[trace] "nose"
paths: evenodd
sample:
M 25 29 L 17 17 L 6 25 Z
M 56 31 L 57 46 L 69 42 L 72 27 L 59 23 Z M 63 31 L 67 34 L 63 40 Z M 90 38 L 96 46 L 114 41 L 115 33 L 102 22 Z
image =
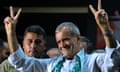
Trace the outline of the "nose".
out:
M 59 44 L 59 48 L 62 49 L 64 46 L 64 44 L 62 40 Z
M 31 47 L 30 45 L 31 49 L 37 48 L 36 47 L 36 45 L 34 41 L 31 43 Z

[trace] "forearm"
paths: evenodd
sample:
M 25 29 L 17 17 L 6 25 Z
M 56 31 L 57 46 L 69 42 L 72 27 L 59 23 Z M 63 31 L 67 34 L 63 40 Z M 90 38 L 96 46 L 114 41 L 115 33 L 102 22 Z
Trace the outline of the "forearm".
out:
M 10 51 L 11 54 L 15 52 L 18 48 L 18 43 L 17 39 L 16 34 L 15 32 L 12 32 L 7 34 L 8 43 Z
M 107 47 L 112 48 L 116 48 L 117 46 L 116 40 L 113 34 L 113 33 L 112 29 L 108 26 L 104 27 L 102 27 L 101 30 L 103 34 L 104 39 Z
M 15 31 L 16 29 L 16 25 L 20 14 L 22 10 L 21 8 L 17 11 L 16 15 L 14 15 L 14 11 L 12 6 L 9 7 L 10 15 L 11 16 L 7 16 L 4 20 L 4 23 L 7 36 L 8 43 L 10 50 L 11 54 L 15 52 L 17 50 L 18 44 Z

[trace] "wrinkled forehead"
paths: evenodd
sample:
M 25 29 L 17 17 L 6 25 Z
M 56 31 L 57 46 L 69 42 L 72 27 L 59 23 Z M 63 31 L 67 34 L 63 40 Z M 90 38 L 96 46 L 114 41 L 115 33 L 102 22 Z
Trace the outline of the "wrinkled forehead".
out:
M 57 31 L 55 37 L 56 35 L 56 41 L 61 41 L 59 40 L 67 39 L 72 37 L 72 35 L 70 31 L 65 29 L 60 30 L 58 33 Z
M 65 36 L 67 36 L 65 35 L 71 36 L 72 34 L 70 30 L 66 28 L 64 28 L 62 29 L 58 31 L 57 31 L 55 35 L 58 36 L 62 36 L 60 35 Z

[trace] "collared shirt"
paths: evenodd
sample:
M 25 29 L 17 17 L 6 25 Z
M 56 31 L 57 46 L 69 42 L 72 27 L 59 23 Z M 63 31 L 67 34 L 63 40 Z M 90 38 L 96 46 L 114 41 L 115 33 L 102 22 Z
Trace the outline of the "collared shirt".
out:
M 1 63 L 0 72 L 19 72 L 12 66 L 11 65 L 8 61 L 8 59 L 5 60 Z
M 31 57 L 29 57 L 25 56 L 20 46 L 19 47 L 19 48 L 14 54 L 10 55 L 8 59 L 9 59 L 9 61 L 18 71 L 23 72 L 52 72 L 52 70 L 61 59 L 63 59 L 63 56 L 62 55 L 58 57 L 49 59 L 38 59 Z M 82 49 L 76 54 L 80 57 L 81 61 L 82 72 L 101 72 L 99 71 L 104 72 L 108 72 L 109 68 L 113 67 L 114 65 L 112 61 L 111 56 L 115 48 L 110 48 L 106 47 L 105 53 L 94 53 L 87 55 L 89 54 L 84 53 L 84 49 Z M 65 63 L 64 61 L 64 65 L 67 65 L 64 67 L 62 67 L 61 72 L 71 72 L 70 69 L 66 69 L 65 70 L 66 66 L 70 66 L 68 64 L 72 65 L 68 68 L 72 68 L 75 62 L 76 61 L 71 62 L 67 62 L 67 59 Z M 118 46 L 117 49 L 119 46 L 118 44 Z

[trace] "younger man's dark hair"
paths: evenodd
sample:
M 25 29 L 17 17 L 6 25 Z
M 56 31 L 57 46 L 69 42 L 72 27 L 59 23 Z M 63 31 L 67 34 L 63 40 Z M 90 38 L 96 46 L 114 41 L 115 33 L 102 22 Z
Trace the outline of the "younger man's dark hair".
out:
M 24 37 L 25 36 L 27 32 L 32 32 L 37 34 L 42 35 L 45 37 L 46 36 L 46 32 L 45 31 L 41 26 L 37 25 L 32 25 L 28 27 L 27 27 L 24 33 Z

